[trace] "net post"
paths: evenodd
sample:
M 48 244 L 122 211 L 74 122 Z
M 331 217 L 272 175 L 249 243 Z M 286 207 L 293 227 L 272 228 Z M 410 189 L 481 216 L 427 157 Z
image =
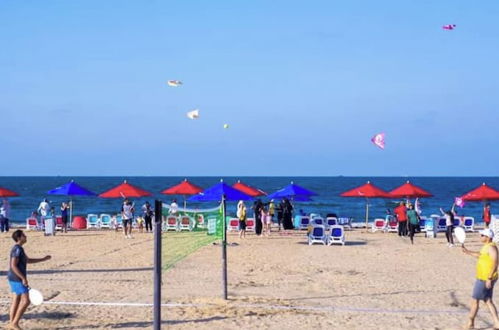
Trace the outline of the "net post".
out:
M 222 214 L 223 220 L 222 222 L 223 226 L 222 249 L 222 265 L 223 270 L 222 274 L 223 286 L 223 298 L 224 300 L 228 300 L 227 284 L 227 237 L 226 214 L 226 198 L 224 194 L 222 197 Z
M 162 202 L 159 200 L 155 200 L 155 211 L 154 234 L 154 281 L 153 322 L 153 330 L 161 330 L 161 280 L 162 276 L 161 253 L 162 248 L 161 244 L 162 226 Z

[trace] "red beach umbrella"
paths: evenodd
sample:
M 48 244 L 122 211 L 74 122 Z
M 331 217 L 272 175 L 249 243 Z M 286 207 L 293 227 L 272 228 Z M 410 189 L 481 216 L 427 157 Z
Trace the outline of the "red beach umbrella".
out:
M 346 197 L 362 197 L 366 198 L 366 231 L 368 227 L 369 204 L 368 201 L 369 198 L 389 198 L 393 197 L 391 194 L 379 188 L 372 184 L 368 181 L 367 183 L 363 185 L 353 189 L 346 191 L 339 196 Z
M 268 194 L 259 189 L 255 188 L 243 183 L 239 180 L 238 181 L 238 182 L 232 185 L 232 187 L 252 197 L 255 197 L 267 195 Z
M 15 197 L 20 195 L 15 192 L 10 190 L 9 190 L 5 188 L 0 187 L 0 197 Z
M 495 200 L 499 200 L 499 191 L 498 191 L 483 183 L 482 185 L 475 189 L 467 193 L 460 198 L 464 200 L 467 201 L 478 201 Z
M 433 195 L 425 190 L 407 181 L 406 183 L 390 191 L 390 195 L 392 195 L 392 197 L 401 198 L 415 198 L 432 197 Z
M 130 184 L 125 180 L 123 183 L 107 191 L 100 194 L 99 197 L 106 198 L 136 198 L 140 197 L 151 196 L 152 194 L 142 189 L 137 187 Z
M 204 190 L 200 187 L 190 182 L 186 179 L 184 179 L 181 183 L 161 191 L 162 194 L 171 195 L 183 195 L 184 197 L 184 210 L 186 207 L 186 195 L 194 195 L 199 193 L 203 191 Z

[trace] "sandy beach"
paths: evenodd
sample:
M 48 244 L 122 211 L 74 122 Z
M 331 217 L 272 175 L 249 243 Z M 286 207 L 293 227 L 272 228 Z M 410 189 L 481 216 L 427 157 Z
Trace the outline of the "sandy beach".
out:
M 427 239 L 418 234 L 412 247 L 408 239 L 386 233 L 365 233 L 359 229 L 346 232 L 347 246 L 307 246 L 304 232 L 286 236 L 275 233 L 269 238 L 250 235 L 243 241 L 231 232 L 228 240 L 239 244 L 228 248 L 229 274 L 229 302 L 221 300 L 220 246 L 208 245 L 180 261 L 163 275 L 163 302 L 167 304 L 180 304 L 162 308 L 163 326 L 173 329 L 287 329 L 291 328 L 376 329 L 459 329 L 465 323 L 474 278 L 475 260 L 463 254 L 459 247 L 448 248 L 443 233 L 435 239 Z M 152 307 L 137 305 L 152 303 L 152 234 L 136 234 L 133 240 L 124 239 L 121 234 L 110 231 L 81 231 L 47 238 L 38 232 L 28 232 L 27 255 L 34 257 L 52 254 L 52 261 L 28 266 L 29 284 L 44 293 L 47 303 L 37 307 L 30 306 L 22 323 L 25 329 L 80 329 L 113 328 L 129 329 L 150 328 L 152 324 Z M 6 324 L 10 294 L 4 268 L 2 272 L 4 280 L 0 281 L 1 323 Z M 0 237 L 0 260 L 6 268 L 12 240 L 5 234 Z M 481 309 L 476 326 L 483 329 L 492 326 L 487 311 Z M 478 233 L 468 235 L 468 248 L 479 250 Z M 166 248 L 170 245 L 169 234 L 165 234 Z

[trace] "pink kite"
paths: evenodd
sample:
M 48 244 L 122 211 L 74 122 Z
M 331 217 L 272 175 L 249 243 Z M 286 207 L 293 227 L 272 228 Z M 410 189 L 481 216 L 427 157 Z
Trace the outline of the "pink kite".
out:
M 385 147 L 385 133 L 378 133 L 380 134 L 376 134 L 371 140 L 375 145 L 382 149 L 386 148 Z
M 458 197 L 456 197 L 455 200 L 455 205 L 461 208 L 463 208 L 465 204 L 464 200 L 462 198 Z
M 452 30 L 456 28 L 456 25 L 454 24 L 448 24 L 441 27 L 445 30 Z

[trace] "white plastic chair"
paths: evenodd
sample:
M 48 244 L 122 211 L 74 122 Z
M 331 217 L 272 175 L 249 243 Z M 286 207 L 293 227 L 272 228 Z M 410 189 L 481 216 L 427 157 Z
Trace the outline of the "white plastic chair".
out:
M 474 217 L 466 216 L 464 216 L 463 219 L 463 226 L 465 230 L 465 231 L 469 232 L 473 232 L 474 230 L 474 224 L 475 222 Z
M 253 218 L 247 218 L 246 221 L 246 231 L 254 231 L 255 229 L 255 219 Z
M 100 223 L 99 218 L 97 214 L 88 214 L 86 219 L 87 221 L 87 229 L 92 228 L 100 228 Z
M 386 231 L 389 232 L 398 232 L 398 221 L 396 217 L 392 215 L 387 215 L 385 221 L 386 219 Z
M 302 216 L 300 219 L 299 225 L 298 229 L 302 230 L 306 230 L 310 224 L 310 218 L 307 216 Z
M 30 217 L 26 219 L 26 230 L 38 230 L 42 227 L 39 226 L 38 219 L 34 217 Z
M 229 220 L 228 227 L 228 231 L 238 231 L 239 229 L 239 219 L 237 218 L 232 218 Z
M 175 231 L 179 231 L 178 218 L 175 216 L 170 215 L 166 217 L 166 221 L 163 222 L 164 226 L 163 230 L 166 231 L 172 230 Z
M 185 230 L 192 231 L 194 226 L 194 220 L 190 216 L 184 215 L 180 217 L 178 228 L 179 228 L 179 231 Z
M 329 246 L 333 244 L 338 244 L 345 245 L 345 240 L 344 227 L 340 225 L 335 225 L 337 226 L 331 226 L 327 237 L 327 243 Z
M 327 216 L 326 221 L 327 226 L 339 225 L 338 224 L 338 219 L 335 217 L 328 217 Z
M 385 232 L 386 230 L 386 220 L 381 218 L 376 218 L 372 224 L 372 232 L 381 231 Z
M 323 226 L 313 226 L 308 236 L 308 244 L 311 245 L 315 243 L 319 243 L 325 245 L 326 245 L 326 234 L 325 227 Z
M 100 227 L 103 228 L 111 228 L 111 215 L 109 214 L 100 214 L 99 219 L 100 223 Z
M 202 214 L 197 214 L 196 216 L 197 222 L 197 226 L 200 228 L 204 228 L 206 227 L 205 218 L 204 220 L 204 215 Z
M 346 217 L 339 217 L 338 220 L 338 225 L 340 225 L 344 227 L 344 228 L 348 227 L 351 231 L 353 229 L 352 224 L 352 218 Z

